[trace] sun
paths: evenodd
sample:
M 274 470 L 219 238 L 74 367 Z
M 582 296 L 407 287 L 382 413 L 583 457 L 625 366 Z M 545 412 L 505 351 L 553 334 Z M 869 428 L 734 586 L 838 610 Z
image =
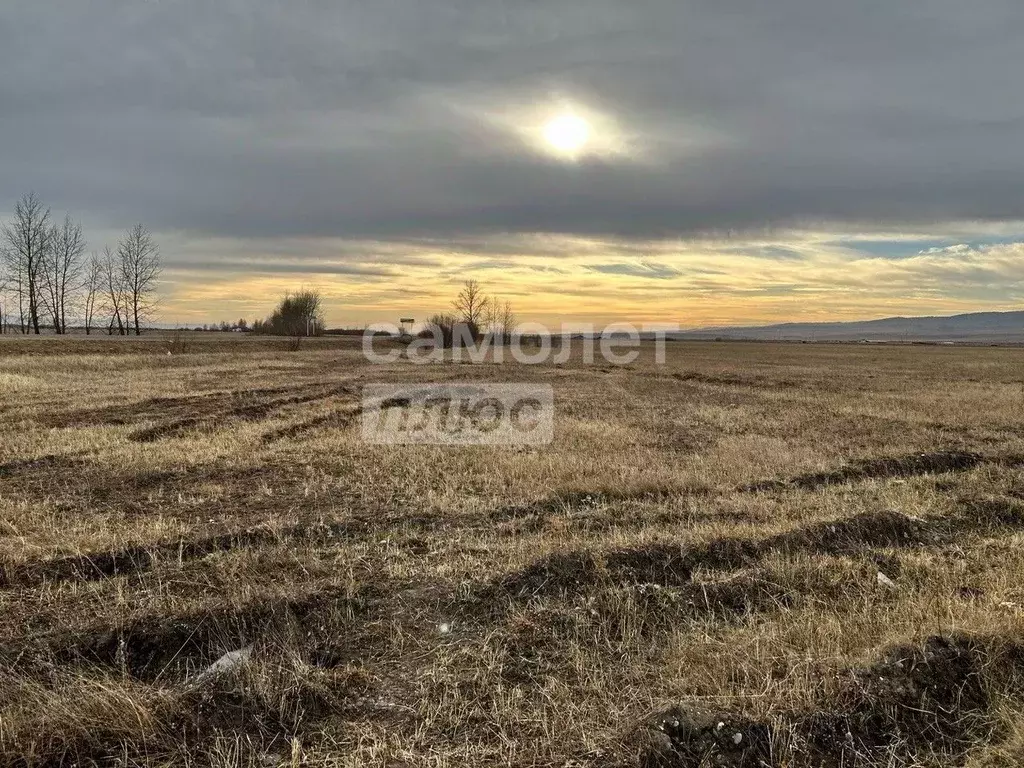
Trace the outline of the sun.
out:
M 584 119 L 573 113 L 564 113 L 550 119 L 544 126 L 543 133 L 545 141 L 551 149 L 559 154 L 572 157 L 578 155 L 585 149 L 591 138 L 592 132 L 590 124 Z

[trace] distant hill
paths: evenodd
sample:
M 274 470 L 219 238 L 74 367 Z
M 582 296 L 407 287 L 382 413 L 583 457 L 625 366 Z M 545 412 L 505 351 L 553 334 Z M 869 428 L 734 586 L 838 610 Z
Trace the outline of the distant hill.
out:
M 986 343 L 1024 343 L 1024 311 L 970 313 L 951 316 L 895 317 L 865 321 L 816 323 L 787 323 L 764 326 L 706 328 L 670 334 L 671 338 L 688 339 L 735 339 L 812 341 L 963 342 Z

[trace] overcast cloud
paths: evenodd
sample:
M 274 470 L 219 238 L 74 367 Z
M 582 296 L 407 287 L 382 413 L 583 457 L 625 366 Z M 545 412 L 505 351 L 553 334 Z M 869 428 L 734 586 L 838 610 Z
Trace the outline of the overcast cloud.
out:
M 0 211 L 28 190 L 35 190 L 58 210 L 71 210 L 96 229 L 116 231 L 140 220 L 178 245 L 191 238 L 246 243 L 292 238 L 392 243 L 478 240 L 477 257 L 494 255 L 490 240 L 543 235 L 649 242 L 786 229 L 857 231 L 943 228 L 966 220 L 1011 227 L 1024 218 L 1024 6 L 1019 0 L 822 2 L 818 0 L 647 0 L 396 0 L 313 2 L 309 0 L 40 0 L 0 5 Z M 529 138 L 532 125 L 569 103 L 594 118 L 595 152 L 572 162 L 550 155 Z M 594 269 L 610 275 L 644 276 L 662 285 L 682 273 L 677 264 L 656 264 L 640 256 L 627 266 L 597 258 Z M 326 272 L 379 279 L 393 263 L 384 248 L 360 272 L 333 264 Z M 268 271 L 289 272 L 322 258 L 323 248 L 307 248 Z M 761 257 L 769 265 L 789 260 L 786 243 L 765 243 Z M 170 265 L 189 261 L 164 247 Z M 240 269 L 235 253 L 222 266 Z M 339 248 L 337 260 L 359 261 Z

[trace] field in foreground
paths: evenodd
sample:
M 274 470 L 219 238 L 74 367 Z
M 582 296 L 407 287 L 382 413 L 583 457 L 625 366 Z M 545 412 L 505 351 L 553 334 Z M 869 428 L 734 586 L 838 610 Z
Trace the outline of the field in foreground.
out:
M 415 766 L 1016 766 L 1024 758 L 1024 349 L 676 343 L 660 367 L 646 351 L 634 365 L 369 365 L 351 340 L 333 340 L 289 353 L 284 344 L 247 339 L 199 342 L 169 357 L 166 339 L 0 341 L 0 764 Z M 367 446 L 359 438 L 360 387 L 369 382 L 503 381 L 551 383 L 556 393 L 556 440 L 537 449 Z

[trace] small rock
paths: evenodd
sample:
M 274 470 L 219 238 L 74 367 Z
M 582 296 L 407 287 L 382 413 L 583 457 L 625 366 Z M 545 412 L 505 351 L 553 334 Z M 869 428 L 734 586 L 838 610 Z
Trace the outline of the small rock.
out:
M 732 740 L 735 745 L 740 745 L 743 740 L 743 733 L 738 732 L 733 735 Z
M 247 663 L 250 659 L 252 654 L 252 647 L 248 646 L 241 649 L 227 652 L 218 659 L 195 678 L 195 682 L 200 682 L 222 673 L 232 671 Z
M 878 571 L 877 576 L 877 582 L 879 585 L 888 589 L 896 589 L 898 588 L 896 583 L 881 571 Z

